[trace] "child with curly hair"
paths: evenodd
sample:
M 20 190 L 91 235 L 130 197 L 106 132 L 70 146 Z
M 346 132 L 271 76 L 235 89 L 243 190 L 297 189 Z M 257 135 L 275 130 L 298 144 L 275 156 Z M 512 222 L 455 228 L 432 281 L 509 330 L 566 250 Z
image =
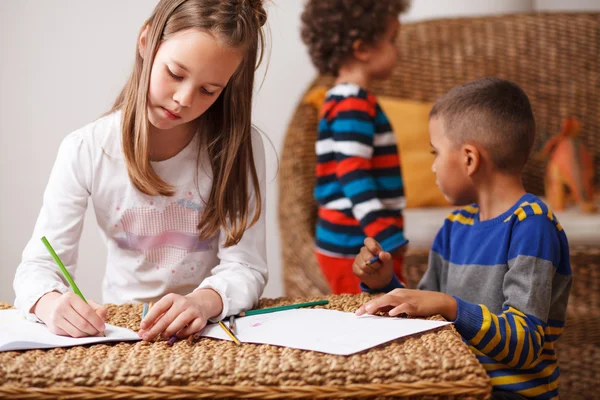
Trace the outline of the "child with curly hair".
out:
M 387 252 L 404 242 L 402 211 L 405 201 L 397 147 L 394 134 L 387 118 L 369 88 L 373 80 L 386 78 L 390 75 L 398 57 L 398 51 L 395 42 L 400 26 L 398 16 L 408 8 L 407 0 L 363 0 L 359 1 L 339 0 L 309 0 L 302 15 L 302 39 L 308 47 L 312 61 L 321 74 L 331 74 L 336 76 L 335 86 L 328 91 L 319 115 L 318 138 L 316 144 L 317 161 L 316 172 L 317 180 L 314 194 L 319 206 L 316 228 L 316 257 L 333 293 L 360 293 L 359 280 L 352 272 L 353 257 L 359 252 L 366 237 L 374 237 Z M 394 252 L 394 272 L 402 280 L 403 249 Z

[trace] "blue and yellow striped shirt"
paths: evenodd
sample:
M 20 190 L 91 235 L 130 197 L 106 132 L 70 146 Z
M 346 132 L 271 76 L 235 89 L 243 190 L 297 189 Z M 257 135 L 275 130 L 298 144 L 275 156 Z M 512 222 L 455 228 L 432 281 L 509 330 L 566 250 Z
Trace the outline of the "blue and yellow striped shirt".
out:
M 455 326 L 487 371 L 495 389 L 518 393 L 523 396 L 536 399 L 558 399 L 559 370 L 555 346 L 564 328 L 566 310 L 572 279 L 567 237 L 560 224 L 550 209 L 534 195 L 525 194 L 510 210 L 491 220 L 479 221 L 479 211 L 476 205 L 468 206 L 449 215 L 437 235 L 431 250 L 428 270 L 419 284 L 419 289 L 444 292 L 457 298 L 458 310 Z M 395 278 L 386 289 L 402 287 Z

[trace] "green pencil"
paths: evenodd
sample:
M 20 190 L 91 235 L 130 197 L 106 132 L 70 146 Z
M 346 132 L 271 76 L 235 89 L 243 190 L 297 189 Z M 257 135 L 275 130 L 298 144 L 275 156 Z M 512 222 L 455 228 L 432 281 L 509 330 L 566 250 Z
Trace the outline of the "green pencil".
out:
M 294 304 L 276 307 L 267 308 L 251 310 L 239 313 L 238 317 L 241 317 L 262 314 L 276 312 L 286 310 L 320 305 L 324 305 L 328 304 L 328 300 L 320 300 L 318 301 Z
M 85 298 L 72 278 L 64 265 L 61 260 L 52 247 L 44 235 L 41 239 L 44 244 L 65 277 L 73 290 L 87 305 L 88 303 Z M 105 336 L 105 333 L 101 333 Z

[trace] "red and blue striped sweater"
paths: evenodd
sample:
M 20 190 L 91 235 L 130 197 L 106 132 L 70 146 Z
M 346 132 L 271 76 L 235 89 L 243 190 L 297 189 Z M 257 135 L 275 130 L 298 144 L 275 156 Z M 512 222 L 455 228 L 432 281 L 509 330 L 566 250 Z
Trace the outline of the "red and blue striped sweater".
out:
M 373 95 L 356 85 L 347 83 L 337 85 L 328 91 L 324 104 L 321 110 L 316 146 L 317 162 L 316 172 L 317 180 L 314 194 L 319 206 L 315 235 L 317 251 L 330 256 L 352 258 L 359 253 L 364 240 L 368 236 L 374 238 L 387 250 L 404 241 L 402 210 L 405 204 L 404 192 L 395 137 L 387 118 Z

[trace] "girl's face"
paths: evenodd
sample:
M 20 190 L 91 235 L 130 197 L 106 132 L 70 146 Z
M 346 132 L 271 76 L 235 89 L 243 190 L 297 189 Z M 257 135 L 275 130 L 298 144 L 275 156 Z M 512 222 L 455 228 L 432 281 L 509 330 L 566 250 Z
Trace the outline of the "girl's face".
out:
M 190 28 L 176 33 L 160 43 L 152 66 L 148 97 L 148 117 L 151 124 L 159 130 L 169 130 L 190 123 L 199 117 L 215 102 L 242 61 L 244 53 L 241 49 L 230 47 L 222 43 L 208 32 L 194 28 Z M 145 31 L 140 37 L 140 52 L 144 57 Z

